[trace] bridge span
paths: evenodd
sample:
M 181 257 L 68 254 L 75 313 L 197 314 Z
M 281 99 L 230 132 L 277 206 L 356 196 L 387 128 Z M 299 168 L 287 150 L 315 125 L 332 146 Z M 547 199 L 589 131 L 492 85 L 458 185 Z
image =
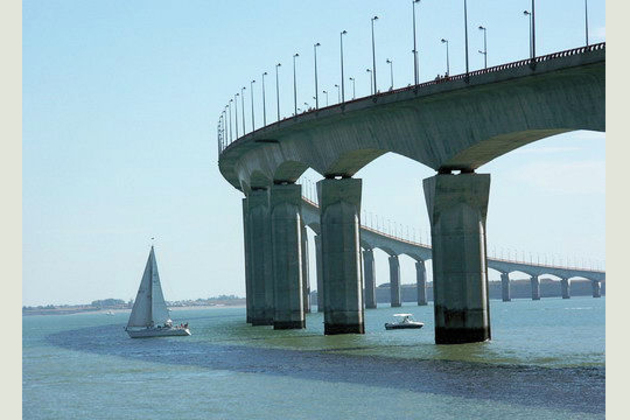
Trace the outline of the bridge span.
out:
M 326 177 L 317 184 L 320 207 L 318 225 L 321 248 L 321 270 L 325 334 L 364 333 L 363 279 L 370 277 L 369 254 L 362 254 L 361 246 L 377 243 L 381 236 L 360 227 L 362 181 L 352 176 L 363 167 L 386 152 L 399 153 L 435 169 L 438 174 L 423 181 L 433 247 L 430 251 L 407 244 L 419 262 L 432 258 L 435 311 L 435 341 L 440 344 L 486 341 L 491 338 L 487 282 L 488 266 L 506 274 L 515 270 L 531 274 L 534 291 L 540 274 L 551 274 L 561 278 L 568 298 L 570 276 L 584 276 L 598 285 L 603 274 L 555 267 L 545 267 L 488 259 L 486 241 L 486 218 L 491 175 L 474 173 L 476 169 L 495 158 L 534 141 L 560 133 L 578 130 L 605 131 L 605 44 L 598 44 L 456 76 L 441 82 L 429 82 L 320 109 L 277 122 L 247 134 L 230 143 L 225 128 L 219 128 L 219 168 L 225 179 L 247 196 L 243 201 L 248 307 L 248 321 L 255 325 L 272 325 L 276 328 L 301 328 L 305 326 L 304 283 L 306 259 L 304 208 L 300 186 L 294 182 L 310 167 Z M 392 242 L 381 246 L 390 247 L 390 274 L 397 279 L 397 255 Z

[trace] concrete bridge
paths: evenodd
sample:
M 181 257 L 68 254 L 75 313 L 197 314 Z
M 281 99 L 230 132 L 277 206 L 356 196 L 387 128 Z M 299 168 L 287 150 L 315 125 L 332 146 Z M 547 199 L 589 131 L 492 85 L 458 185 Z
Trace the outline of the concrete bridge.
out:
M 219 131 L 219 169 L 227 181 L 246 194 L 243 201 L 248 307 L 248 322 L 280 328 L 303 328 L 305 307 L 306 227 L 300 187 L 294 182 L 310 167 L 326 177 L 317 184 L 320 209 L 318 230 L 321 246 L 321 287 L 325 317 L 325 334 L 364 333 L 363 278 L 370 279 L 369 254 L 362 255 L 361 247 L 383 239 L 361 227 L 361 180 L 352 177 L 357 171 L 387 151 L 407 156 L 436 170 L 437 174 L 423 182 L 431 226 L 436 336 L 436 344 L 485 341 L 491 338 L 486 273 L 491 264 L 502 273 L 517 270 L 532 275 L 533 291 L 541 273 L 552 274 L 562 278 L 569 296 L 569 279 L 577 274 L 599 283 L 604 274 L 556 267 L 544 267 L 487 259 L 485 231 L 490 175 L 474 173 L 480 166 L 519 147 L 552 135 L 577 130 L 605 131 L 605 43 L 499 66 L 359 99 L 301 114 L 269 125 L 229 142 L 230 129 L 222 124 Z M 397 278 L 397 252 L 407 245 L 381 244 L 389 249 L 392 278 Z M 407 244 L 419 263 L 429 258 L 429 251 Z

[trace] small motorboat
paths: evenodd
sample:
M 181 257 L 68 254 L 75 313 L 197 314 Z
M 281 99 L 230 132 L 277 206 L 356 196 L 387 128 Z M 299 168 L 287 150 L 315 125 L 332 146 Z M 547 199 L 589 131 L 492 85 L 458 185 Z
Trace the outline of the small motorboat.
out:
M 396 317 L 396 321 L 389 323 L 385 323 L 385 330 L 400 329 L 418 329 L 423 327 L 425 323 L 419 322 L 414 320 L 412 314 L 395 314 L 392 316 Z

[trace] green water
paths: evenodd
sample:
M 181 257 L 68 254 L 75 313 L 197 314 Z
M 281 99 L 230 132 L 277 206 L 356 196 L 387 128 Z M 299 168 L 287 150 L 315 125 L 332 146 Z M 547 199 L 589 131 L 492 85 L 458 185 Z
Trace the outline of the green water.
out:
M 605 298 L 578 297 L 570 299 L 519 300 L 507 303 L 491 301 L 492 343 L 451 346 L 434 346 L 432 306 L 405 305 L 403 311 L 426 323 L 424 329 L 387 331 L 382 326 L 400 309 L 382 308 L 366 311 L 366 335 L 323 336 L 323 314 L 308 314 L 306 330 L 275 331 L 270 327 L 251 327 L 244 323 L 244 308 L 224 308 L 172 311 L 175 322 L 189 321 L 193 337 L 130 340 L 123 329 L 129 313 L 23 317 L 23 419 L 453 419 L 492 418 L 579 419 L 604 418 L 605 346 Z

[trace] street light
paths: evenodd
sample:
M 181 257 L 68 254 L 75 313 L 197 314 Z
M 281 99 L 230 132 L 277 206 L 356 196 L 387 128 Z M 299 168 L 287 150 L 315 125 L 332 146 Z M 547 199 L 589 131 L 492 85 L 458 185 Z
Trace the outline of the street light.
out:
M 374 86 L 374 93 L 378 92 L 377 86 L 376 71 L 376 65 L 375 48 L 374 27 L 374 23 L 377 19 L 378 21 L 378 16 L 374 16 L 371 20 L 372 40 L 373 65 L 372 78 L 373 76 Z
M 484 55 L 484 68 L 487 69 L 487 35 L 486 37 L 487 32 L 487 28 L 484 28 L 486 27 L 480 25 L 478 28 L 478 29 L 483 31 L 484 37 L 484 49 L 483 51 L 479 50 L 479 54 L 480 53 Z
M 250 83 L 251 104 L 252 124 L 252 132 L 255 131 L 255 125 L 254 106 L 254 101 L 253 84 L 257 82 L 254 80 L 253 79 Z
M 262 90 L 263 110 L 263 127 L 266 126 L 266 105 L 265 86 L 265 76 L 269 74 L 265 71 L 262 75 Z
M 297 115 L 297 91 L 296 72 L 296 58 L 300 56 L 298 55 L 300 54 L 296 53 L 293 56 L 293 63 L 294 83 L 294 109 Z
M 467 14 L 467 0 L 464 0 L 464 14 L 465 36 L 465 45 L 466 67 L 466 75 L 468 75 L 469 71 L 469 62 L 468 41 L 468 35 Z
M 343 99 L 345 102 L 344 76 L 344 72 L 343 59 L 344 58 L 343 53 L 343 35 L 347 34 L 347 30 L 343 30 L 340 34 L 340 45 L 341 65 L 341 82 Z
M 421 1 L 419 0 L 412 0 L 413 16 L 413 41 L 414 46 L 413 50 L 414 58 L 414 84 L 417 85 L 419 84 L 419 74 L 417 49 L 416 28 L 416 16 L 415 5 Z
M 339 104 L 341 100 L 340 91 L 340 86 L 337 84 L 333 85 L 337 88 L 338 94 L 338 102 Z
M 328 97 L 328 92 L 325 90 L 321 91 L 326 95 L 326 106 L 330 105 L 329 104 Z
M 353 89 L 353 99 L 352 97 L 353 101 L 356 97 L 356 90 L 355 79 L 352 77 L 350 77 L 349 80 L 352 81 Z
M 589 41 L 588 34 L 589 36 L 588 25 L 588 0 L 586 0 L 584 1 L 585 13 L 585 30 L 586 46 L 589 46 Z
M 446 75 L 447 77 L 450 73 L 449 58 L 449 41 L 446 39 L 442 38 L 441 41 L 442 43 L 446 44 L 446 54 L 447 70 Z
M 234 97 L 234 102 L 235 110 L 234 114 L 235 118 L 235 139 L 237 139 L 239 138 L 238 129 L 238 111 L 237 98 L 240 96 L 239 93 L 236 93 Z
M 318 42 L 318 43 L 314 44 L 314 65 L 315 73 L 314 71 L 315 77 L 315 98 L 316 104 L 315 108 L 317 109 L 319 108 L 318 97 L 318 87 L 317 66 L 317 47 L 321 46 L 322 45 Z
M 227 129 L 225 141 L 226 145 L 228 144 L 228 135 L 230 136 L 229 139 L 230 143 L 231 141 L 231 113 L 230 115 L 229 124 L 226 125 Z M 229 109 L 230 107 L 228 102 L 228 106 L 227 104 L 224 109 L 224 113 L 226 116 L 227 118 L 227 112 Z
M 393 61 L 387 58 L 386 63 L 390 64 L 390 68 L 391 84 L 390 90 L 393 90 L 394 85 L 393 72 Z
M 372 71 L 370 69 L 366 69 L 366 72 L 370 74 L 370 91 L 372 96 L 374 93 L 373 89 L 374 87 L 372 81 L 372 74 L 371 76 Z
M 533 58 L 532 38 L 532 15 L 529 11 L 525 10 L 523 13 L 524 15 L 529 17 L 529 39 L 530 59 Z
M 230 143 L 232 142 L 232 138 L 233 132 L 231 124 L 232 123 L 231 112 L 231 105 L 233 101 L 233 99 L 230 99 L 228 105 L 229 115 L 230 139 Z
M 532 0 L 531 4 L 532 14 L 531 19 L 532 17 L 532 59 L 535 60 L 536 54 L 536 47 L 535 26 L 535 0 Z
M 276 77 L 276 82 L 277 102 L 277 121 L 280 121 L 280 111 L 279 92 L 279 83 L 278 70 L 280 66 L 281 68 L 281 63 L 277 63 L 275 67 Z
M 243 131 L 243 135 L 245 135 L 246 128 L 245 127 L 245 121 L 244 102 L 244 92 L 246 89 L 246 87 L 242 87 L 241 90 L 242 111 L 242 121 Z

